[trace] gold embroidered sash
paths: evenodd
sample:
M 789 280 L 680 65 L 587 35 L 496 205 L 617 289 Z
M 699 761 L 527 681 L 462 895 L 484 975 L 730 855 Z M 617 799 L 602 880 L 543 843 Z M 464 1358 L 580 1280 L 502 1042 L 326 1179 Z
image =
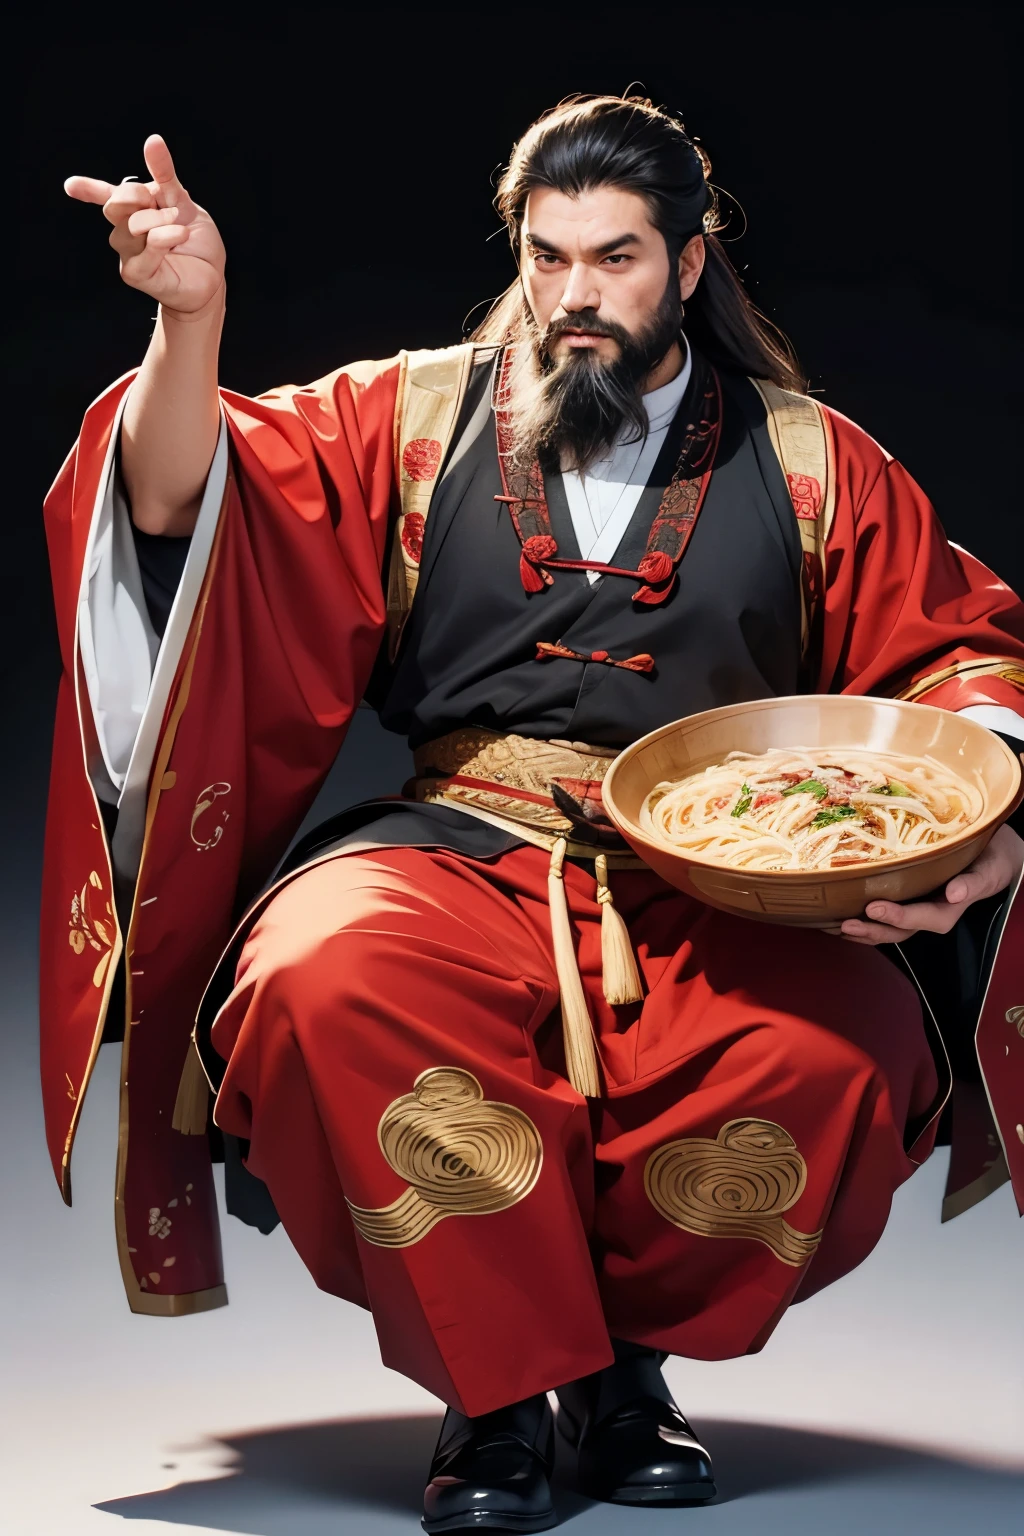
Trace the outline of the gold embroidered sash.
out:
M 419 803 L 449 803 L 551 852 L 548 887 L 555 965 L 560 989 L 567 1072 L 574 1087 L 587 1097 L 600 1096 L 601 1082 L 594 1030 L 576 960 L 563 876 L 564 858 L 594 859 L 598 901 L 601 907 L 603 988 L 605 999 L 615 1006 L 642 1000 L 642 987 L 626 925 L 614 906 L 608 880 L 608 868 L 646 868 L 626 847 L 604 812 L 599 788 L 616 754 L 578 742 L 538 740 L 471 727 L 462 728 L 414 751 L 415 777 L 405 788 Z
M 606 817 L 599 789 L 616 753 L 586 744 L 559 740 L 544 741 L 472 727 L 458 730 L 417 749 L 414 754 L 415 776 L 405 790 L 422 803 L 449 803 L 504 827 L 537 846 L 551 850 L 558 838 L 566 839 L 569 857 L 594 858 L 598 851 L 605 851 L 611 867 L 644 867 L 628 849 Z

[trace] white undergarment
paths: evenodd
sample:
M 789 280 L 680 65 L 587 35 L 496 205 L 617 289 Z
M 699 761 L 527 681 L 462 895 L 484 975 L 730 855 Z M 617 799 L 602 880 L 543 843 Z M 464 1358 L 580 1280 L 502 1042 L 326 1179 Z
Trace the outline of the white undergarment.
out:
M 122 881 L 134 881 L 141 852 L 147 788 L 165 708 L 206 572 L 226 483 L 228 435 L 224 416 L 184 569 L 161 642 L 149 619 L 126 501 L 116 476 L 115 451 L 124 404 L 123 400 L 112 433 L 86 548 L 78 610 L 78 642 L 102 756 L 92 773 L 97 797 L 120 808 L 111 851 L 116 872 Z

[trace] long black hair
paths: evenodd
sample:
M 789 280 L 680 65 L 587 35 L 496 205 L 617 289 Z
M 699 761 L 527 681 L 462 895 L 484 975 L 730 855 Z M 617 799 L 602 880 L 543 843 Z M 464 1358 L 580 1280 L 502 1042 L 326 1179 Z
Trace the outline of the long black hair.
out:
M 570 98 L 538 119 L 515 145 L 508 165 L 499 182 L 495 206 L 506 223 L 517 262 L 520 256 L 520 235 L 527 197 L 534 188 L 551 188 L 572 196 L 606 185 L 637 193 L 645 199 L 653 222 L 665 239 L 672 267 L 686 242 L 698 234 L 705 242 L 705 265 L 695 291 L 686 302 L 685 331 L 690 340 L 714 365 L 771 381 L 784 388 L 803 392 L 805 381 L 790 342 L 751 302 L 715 233 L 721 229 L 718 200 L 709 180 L 711 166 L 707 155 L 672 117 L 641 97 L 579 96 Z M 519 339 L 526 331 L 527 309 L 521 282 L 517 279 L 498 299 L 473 334 L 473 340 L 498 343 Z

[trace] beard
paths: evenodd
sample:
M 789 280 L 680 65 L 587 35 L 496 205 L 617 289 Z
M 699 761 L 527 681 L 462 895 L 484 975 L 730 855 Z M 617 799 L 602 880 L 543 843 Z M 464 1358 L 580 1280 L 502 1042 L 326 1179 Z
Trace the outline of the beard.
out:
M 677 281 L 671 278 L 657 309 L 641 330 L 635 334 L 591 309 L 560 317 L 542 331 L 530 320 L 528 332 L 516 348 L 509 374 L 507 403 L 515 462 L 526 465 L 543 456 L 581 474 L 620 442 L 644 441 L 649 428 L 643 397 L 645 381 L 681 333 L 682 305 Z M 594 348 L 568 348 L 560 358 L 553 355 L 554 342 L 568 330 L 611 338 L 617 345 L 618 353 L 611 361 L 603 361 Z

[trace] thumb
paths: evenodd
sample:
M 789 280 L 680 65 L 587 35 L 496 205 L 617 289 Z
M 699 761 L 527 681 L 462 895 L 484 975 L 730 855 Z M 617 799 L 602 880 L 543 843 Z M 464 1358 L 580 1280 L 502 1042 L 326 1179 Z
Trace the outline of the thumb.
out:
M 158 134 L 150 134 L 144 143 L 144 159 L 152 177 L 160 186 L 177 187 L 178 184 L 173 160 L 165 140 Z
M 957 905 L 978 900 L 992 893 L 994 889 L 993 871 L 990 860 L 986 858 L 987 849 L 974 864 L 950 881 L 945 888 L 946 899 L 952 904 Z
M 196 213 L 195 207 L 178 178 L 169 148 L 161 135 L 152 134 L 145 141 L 144 156 L 147 167 L 155 184 L 158 204 L 162 207 L 178 207 L 180 223 L 187 225 L 194 220 Z

